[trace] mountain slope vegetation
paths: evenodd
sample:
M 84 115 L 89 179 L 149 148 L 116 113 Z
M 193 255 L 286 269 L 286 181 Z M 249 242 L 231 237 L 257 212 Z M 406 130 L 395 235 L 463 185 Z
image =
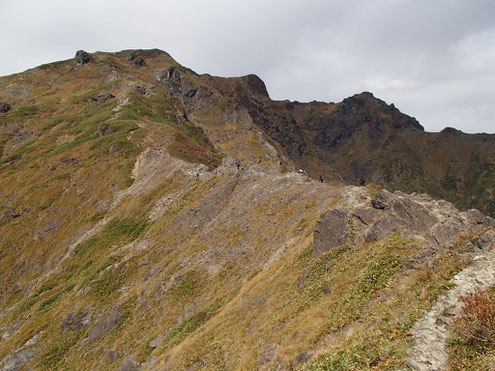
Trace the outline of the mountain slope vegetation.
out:
M 232 78 L 197 75 L 160 50 L 134 50 L 115 53 L 77 53 L 75 59 L 48 64 L 19 74 L 0 78 L 0 100 L 10 107 L 0 114 L 0 365 L 4 370 L 141 369 L 395 369 L 406 366 L 413 339 L 410 332 L 414 323 L 434 305 L 438 296 L 452 287 L 451 278 L 471 263 L 474 248 L 482 252 L 493 245 L 495 221 L 476 210 L 460 212 L 451 203 L 424 195 L 387 192 L 371 181 L 392 188 L 430 192 L 435 198 L 448 196 L 462 208 L 478 207 L 493 214 L 493 135 L 472 136 L 449 130 L 436 134 L 425 133 L 417 122 L 366 93 L 350 98 L 339 104 L 271 102 L 263 82 L 254 75 Z M 456 163 L 444 171 L 452 144 L 460 143 Z M 439 155 L 443 160 L 427 162 L 425 156 Z M 343 184 L 342 180 L 366 184 L 362 187 Z M 293 171 L 302 166 L 308 174 Z

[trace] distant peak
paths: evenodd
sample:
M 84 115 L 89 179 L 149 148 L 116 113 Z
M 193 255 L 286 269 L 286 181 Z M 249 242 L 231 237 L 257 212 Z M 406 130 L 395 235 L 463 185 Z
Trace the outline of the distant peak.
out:
M 248 75 L 242 77 L 242 78 L 246 83 L 250 91 L 256 95 L 264 97 L 269 98 L 269 95 L 267 91 L 265 83 L 258 76 L 254 74 L 250 74 Z

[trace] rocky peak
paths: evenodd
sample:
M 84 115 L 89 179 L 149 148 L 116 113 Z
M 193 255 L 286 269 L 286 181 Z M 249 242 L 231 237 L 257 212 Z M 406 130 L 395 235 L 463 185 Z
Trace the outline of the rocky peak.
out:
M 257 75 L 251 74 L 246 76 L 242 77 L 242 81 L 243 79 L 247 85 L 248 89 L 254 94 L 262 98 L 269 98 L 269 95 L 266 88 L 265 84 Z
M 92 59 L 89 53 L 88 53 L 83 50 L 80 50 L 76 52 L 75 59 L 77 65 L 81 65 L 89 63 L 93 60 Z

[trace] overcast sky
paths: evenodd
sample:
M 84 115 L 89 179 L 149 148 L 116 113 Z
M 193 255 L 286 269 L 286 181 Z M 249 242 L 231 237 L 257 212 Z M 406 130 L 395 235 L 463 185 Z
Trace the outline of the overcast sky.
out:
M 166 51 L 180 63 L 198 72 L 224 76 L 235 76 L 255 73 L 263 79 L 272 98 L 305 101 L 317 100 L 337 102 L 348 96 L 364 91 L 371 91 L 377 97 L 396 105 L 401 111 L 417 118 L 427 131 L 439 131 L 448 125 L 466 132 L 495 132 L 495 0 L 204 0 L 0 0 L 2 19 L 0 23 L 1 44 L 0 75 L 15 73 L 44 63 L 72 58 L 77 50 L 96 51 L 116 51 L 133 48 L 159 48 Z

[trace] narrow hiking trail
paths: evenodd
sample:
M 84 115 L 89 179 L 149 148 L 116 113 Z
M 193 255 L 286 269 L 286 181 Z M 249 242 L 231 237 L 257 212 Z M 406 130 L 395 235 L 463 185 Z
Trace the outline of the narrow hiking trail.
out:
M 449 325 L 454 317 L 461 311 L 462 303 L 458 296 L 464 296 L 478 289 L 483 290 L 495 284 L 495 232 L 489 230 L 484 234 L 491 240 L 488 247 L 474 257 L 471 264 L 452 278 L 451 282 L 456 286 L 441 296 L 431 310 L 413 326 L 412 333 L 415 343 L 406 362 L 407 366 L 415 370 L 444 370 L 448 356 L 446 342 L 449 335 Z

